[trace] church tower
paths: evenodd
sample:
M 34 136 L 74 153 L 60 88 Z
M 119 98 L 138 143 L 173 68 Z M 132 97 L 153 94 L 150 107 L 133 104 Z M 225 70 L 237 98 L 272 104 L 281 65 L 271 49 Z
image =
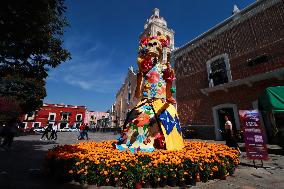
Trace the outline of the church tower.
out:
M 174 49 L 174 32 L 173 30 L 168 28 L 167 25 L 167 23 L 164 18 L 160 16 L 159 9 L 157 8 L 156 7 L 153 11 L 153 15 L 148 19 L 147 20 L 144 26 L 144 30 L 140 36 L 140 38 L 145 37 L 156 36 L 163 35 L 170 39 L 170 47 L 171 48 L 167 49 L 167 53 L 171 53 L 169 52 Z

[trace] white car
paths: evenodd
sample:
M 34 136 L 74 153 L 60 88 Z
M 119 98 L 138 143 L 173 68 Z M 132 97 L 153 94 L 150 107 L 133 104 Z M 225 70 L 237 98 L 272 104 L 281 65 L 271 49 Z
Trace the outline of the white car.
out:
M 67 127 L 62 129 L 61 129 L 58 131 L 65 132 L 76 132 L 80 130 L 76 128 L 71 128 Z
M 76 132 L 80 130 L 76 128 L 75 128 L 70 128 L 71 133 L 72 132 Z
M 37 128 L 33 130 L 36 132 L 44 132 L 45 129 L 43 128 Z
M 59 129 L 59 131 L 64 132 L 71 132 L 72 129 L 68 127 L 64 127 L 66 128 Z

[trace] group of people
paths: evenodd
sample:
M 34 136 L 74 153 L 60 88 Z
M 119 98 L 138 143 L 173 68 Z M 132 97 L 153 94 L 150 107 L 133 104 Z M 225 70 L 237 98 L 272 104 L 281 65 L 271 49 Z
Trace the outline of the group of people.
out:
M 57 136 L 58 126 L 55 124 L 53 125 L 49 123 L 44 127 L 44 131 L 42 135 L 40 140 L 57 140 Z M 82 140 L 86 139 L 89 140 L 88 132 L 90 129 L 88 124 L 84 124 L 84 123 L 79 126 L 79 135 L 77 139 L 78 140 Z
M 88 124 L 84 124 L 84 123 L 80 125 L 79 128 L 79 135 L 77 140 L 84 140 L 86 136 L 87 141 L 88 140 L 89 140 L 88 132 L 90 129 L 89 125 Z
M 44 127 L 44 131 L 42 135 L 40 140 L 57 140 L 57 134 L 58 128 L 56 127 L 59 127 L 55 124 L 53 125 L 49 123 L 50 124 L 48 124 Z M 49 137 L 49 133 L 51 133 L 50 135 Z

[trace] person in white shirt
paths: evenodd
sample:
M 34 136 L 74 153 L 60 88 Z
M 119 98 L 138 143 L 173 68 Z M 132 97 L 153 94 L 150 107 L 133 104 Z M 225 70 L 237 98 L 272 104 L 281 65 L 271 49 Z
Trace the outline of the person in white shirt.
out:
M 50 139 L 52 140 L 56 140 L 57 138 L 57 130 L 58 130 L 57 126 L 58 128 L 57 124 L 54 124 L 52 127 L 52 129 Z
M 237 149 L 239 152 L 240 154 L 241 152 L 239 148 L 238 144 L 235 139 L 234 136 L 232 125 L 231 121 L 229 120 L 228 116 L 224 116 L 225 122 L 226 120 L 225 125 L 225 133 L 226 145 L 233 148 Z

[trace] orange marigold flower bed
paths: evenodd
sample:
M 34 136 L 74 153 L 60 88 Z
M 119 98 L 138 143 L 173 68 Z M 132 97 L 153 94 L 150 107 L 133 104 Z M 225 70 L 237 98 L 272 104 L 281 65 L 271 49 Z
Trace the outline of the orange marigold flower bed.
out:
M 199 181 L 205 182 L 209 179 L 221 178 L 223 179 L 227 176 L 233 174 L 236 166 L 239 164 L 238 151 L 228 147 L 226 145 L 195 141 L 185 142 L 185 148 L 180 151 L 156 150 L 152 153 L 144 152 L 138 152 L 134 154 L 129 151 L 120 151 L 113 148 L 113 141 L 106 141 L 102 142 L 83 142 L 78 144 L 58 146 L 52 149 L 46 154 L 45 165 L 47 172 L 63 181 L 74 180 L 83 183 L 102 185 L 110 185 L 121 186 L 130 188 L 134 187 L 136 182 L 149 183 L 153 186 L 162 186 L 166 184 L 171 185 L 176 185 L 193 184 Z

